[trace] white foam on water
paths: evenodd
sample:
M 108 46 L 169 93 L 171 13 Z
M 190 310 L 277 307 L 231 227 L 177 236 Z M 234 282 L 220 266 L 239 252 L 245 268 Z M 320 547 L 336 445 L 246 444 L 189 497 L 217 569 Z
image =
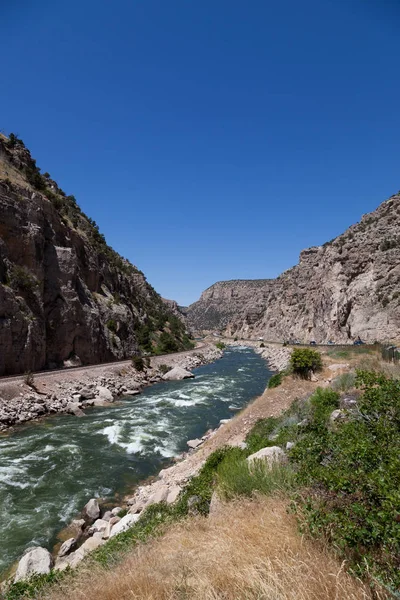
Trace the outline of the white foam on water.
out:
M 173 405 L 176 407 L 184 407 L 193 406 L 197 404 L 199 402 L 195 399 L 191 400 L 175 400 L 173 401 Z
M 108 439 L 110 444 L 115 444 L 118 442 L 118 438 L 120 434 L 122 429 L 121 425 L 115 424 L 111 426 L 109 426 L 98 432 L 102 434 L 107 436 Z

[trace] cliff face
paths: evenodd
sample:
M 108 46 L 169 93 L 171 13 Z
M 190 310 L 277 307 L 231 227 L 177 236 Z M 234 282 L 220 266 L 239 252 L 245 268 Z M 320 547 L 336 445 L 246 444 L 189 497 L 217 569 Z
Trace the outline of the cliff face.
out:
M 0 375 L 9 374 L 61 365 L 69 360 L 79 360 L 86 364 L 130 357 L 141 349 L 150 350 L 157 346 L 159 350 L 182 349 L 189 344 L 183 323 L 148 283 L 143 273 L 111 249 L 93 221 L 83 214 L 73 196 L 67 196 L 47 174 L 42 175 L 22 142 L 13 136 L 9 138 L 0 137 Z
M 352 226 L 343 234 L 322 246 L 310 248 L 301 252 L 299 264 L 285 272 L 274 280 L 219 282 L 207 289 L 198 301 L 190 306 L 187 311 L 188 322 L 194 330 L 222 329 L 228 334 L 252 338 L 261 336 L 270 341 L 294 338 L 307 342 L 313 340 L 322 343 L 331 339 L 336 342 L 348 342 L 359 336 L 366 341 L 397 339 L 400 335 L 400 195 L 396 194 L 381 204 L 377 210 L 364 216 L 358 224 Z

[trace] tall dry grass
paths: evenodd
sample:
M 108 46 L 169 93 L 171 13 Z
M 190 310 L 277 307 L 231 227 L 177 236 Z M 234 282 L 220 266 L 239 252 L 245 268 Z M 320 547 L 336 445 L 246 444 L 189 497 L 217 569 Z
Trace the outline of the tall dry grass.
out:
M 356 600 L 373 598 L 360 582 L 346 574 L 344 565 L 339 563 L 320 546 L 300 537 L 294 518 L 286 513 L 286 501 L 266 497 L 253 500 L 235 502 L 225 505 L 210 518 L 196 518 L 174 526 L 161 538 L 140 546 L 111 571 L 90 568 L 68 583 L 45 596 L 46 600 L 155 600 Z

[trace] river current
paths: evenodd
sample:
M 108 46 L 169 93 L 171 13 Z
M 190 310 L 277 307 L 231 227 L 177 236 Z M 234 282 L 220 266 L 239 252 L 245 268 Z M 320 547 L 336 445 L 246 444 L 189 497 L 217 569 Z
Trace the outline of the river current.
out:
M 56 534 L 76 516 L 91 496 L 113 500 L 129 492 L 139 482 L 163 468 L 172 458 L 187 449 L 186 441 L 203 435 L 208 429 L 217 427 L 220 420 L 232 417 L 234 413 L 263 391 L 271 374 L 264 360 L 250 348 L 227 348 L 222 358 L 212 364 L 195 369 L 195 379 L 178 382 L 165 382 L 148 387 L 138 396 L 126 398 L 106 408 L 94 408 L 86 411 L 86 417 L 59 415 L 21 428 L 11 435 L 0 436 L 0 530 L 1 534 L 0 575 L 31 545 L 41 545 L 50 549 L 56 542 Z

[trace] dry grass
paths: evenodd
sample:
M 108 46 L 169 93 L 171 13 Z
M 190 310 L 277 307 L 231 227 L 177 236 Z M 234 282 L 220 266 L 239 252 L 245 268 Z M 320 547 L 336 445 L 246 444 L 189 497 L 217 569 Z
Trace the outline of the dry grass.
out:
M 161 538 L 138 548 L 112 571 L 91 569 L 83 572 L 66 587 L 53 590 L 46 600 L 162 600 L 357 600 L 372 598 L 359 581 L 350 577 L 342 566 L 320 546 L 301 537 L 298 533 L 293 517 L 287 514 L 285 500 L 261 498 L 252 501 L 236 502 L 224 506 L 210 518 L 199 518 L 176 525 Z

